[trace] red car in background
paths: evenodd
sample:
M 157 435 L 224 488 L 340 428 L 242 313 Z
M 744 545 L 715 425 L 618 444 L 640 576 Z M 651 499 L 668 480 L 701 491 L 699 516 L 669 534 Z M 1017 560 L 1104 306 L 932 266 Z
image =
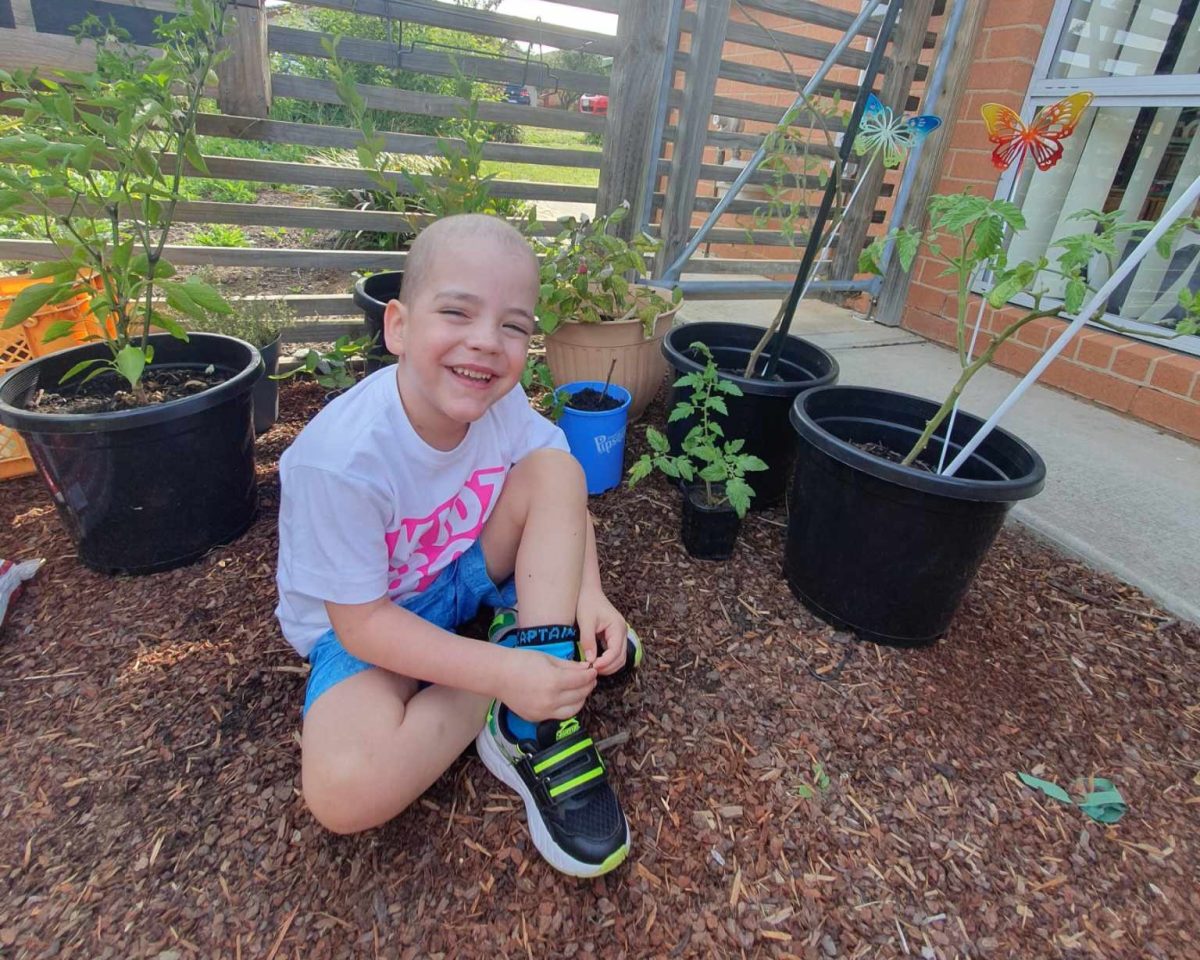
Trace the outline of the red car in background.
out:
M 595 95 L 583 94 L 579 100 L 579 108 L 580 112 L 589 113 L 596 115 L 606 116 L 607 112 L 609 99 L 607 95 L 599 94 Z

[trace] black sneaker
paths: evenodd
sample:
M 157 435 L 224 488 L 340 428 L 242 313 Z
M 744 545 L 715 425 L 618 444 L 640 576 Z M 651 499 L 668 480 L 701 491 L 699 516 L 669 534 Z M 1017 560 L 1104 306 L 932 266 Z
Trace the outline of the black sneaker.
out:
M 552 867 L 571 876 L 594 877 L 610 872 L 626 859 L 630 845 L 628 825 L 607 777 L 606 768 L 593 743 L 574 718 L 563 721 L 546 720 L 537 725 L 536 739 L 519 741 L 509 735 L 508 708 L 494 700 L 484 726 L 476 739 L 476 749 L 488 770 L 522 797 L 534 846 Z

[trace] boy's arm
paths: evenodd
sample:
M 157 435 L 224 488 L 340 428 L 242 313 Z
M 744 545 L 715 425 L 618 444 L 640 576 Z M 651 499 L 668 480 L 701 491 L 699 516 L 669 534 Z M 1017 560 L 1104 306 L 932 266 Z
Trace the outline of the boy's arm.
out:
M 521 716 L 534 721 L 551 718 L 566 719 L 578 712 L 597 681 L 593 664 L 564 661 L 536 651 L 515 650 L 459 636 L 434 625 L 383 597 L 365 604 L 325 603 L 332 627 L 345 649 L 357 658 L 399 674 L 499 699 Z

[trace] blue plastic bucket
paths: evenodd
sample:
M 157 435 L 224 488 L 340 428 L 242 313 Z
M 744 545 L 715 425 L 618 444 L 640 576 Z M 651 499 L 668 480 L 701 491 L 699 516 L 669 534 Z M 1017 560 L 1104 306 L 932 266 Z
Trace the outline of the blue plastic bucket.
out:
M 624 446 L 627 420 L 631 397 L 626 388 L 610 383 L 606 392 L 622 402 L 618 408 L 605 411 L 583 411 L 565 407 L 559 425 L 565 433 L 571 452 L 584 468 L 588 494 L 599 494 L 617 486 L 622 479 Z M 605 385 L 599 381 L 576 381 L 558 388 L 557 393 L 574 394 L 589 387 L 601 392 Z

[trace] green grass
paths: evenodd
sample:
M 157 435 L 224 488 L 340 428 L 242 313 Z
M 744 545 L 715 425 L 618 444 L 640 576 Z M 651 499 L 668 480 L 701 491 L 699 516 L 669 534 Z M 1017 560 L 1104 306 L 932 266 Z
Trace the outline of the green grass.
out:
M 588 135 L 584 132 L 525 126 L 522 128 L 522 143 L 527 145 L 549 147 L 580 149 L 599 152 L 600 147 L 595 145 L 586 143 L 585 139 Z
M 497 179 L 543 183 L 567 184 L 594 187 L 598 186 L 599 170 L 586 168 L 572 168 L 525 163 L 517 163 L 494 161 L 483 161 L 481 170 L 484 175 L 496 174 Z

